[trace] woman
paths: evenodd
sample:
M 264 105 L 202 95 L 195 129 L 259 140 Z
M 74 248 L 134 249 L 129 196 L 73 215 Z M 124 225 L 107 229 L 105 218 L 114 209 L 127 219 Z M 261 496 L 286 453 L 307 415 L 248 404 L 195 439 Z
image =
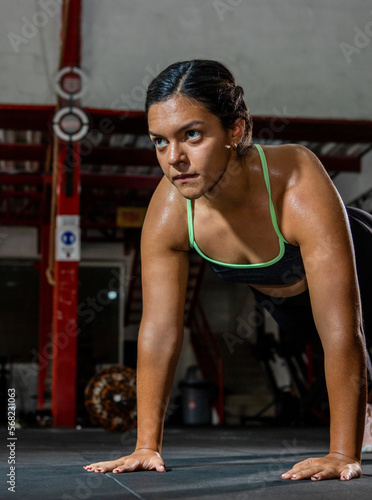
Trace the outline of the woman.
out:
M 295 145 L 267 146 L 263 147 L 251 145 L 251 120 L 243 98 L 243 90 L 224 66 L 214 61 L 196 60 L 170 65 L 149 86 L 146 105 L 150 136 L 155 145 L 158 159 L 164 175 L 152 198 L 143 228 L 141 245 L 143 292 L 143 313 L 138 342 L 138 434 L 136 450 L 133 454 L 113 461 L 91 464 L 85 469 L 97 472 L 119 472 L 146 469 L 165 471 L 161 451 L 164 416 L 169 399 L 175 370 L 182 344 L 183 316 L 188 273 L 188 253 L 192 246 L 211 262 L 213 269 L 224 279 L 249 283 L 259 301 L 272 304 L 271 312 L 279 322 L 290 323 L 301 306 L 310 310 L 325 353 L 325 370 L 331 415 L 330 450 L 328 456 L 302 461 L 284 474 L 283 478 L 320 480 L 339 477 L 346 480 L 361 476 L 361 450 L 366 410 L 366 360 L 358 283 L 354 261 L 354 254 L 347 214 L 338 194 L 318 159 L 306 148 Z M 368 214 L 354 210 L 350 217 L 356 227 L 361 228 L 370 250 L 371 242 Z

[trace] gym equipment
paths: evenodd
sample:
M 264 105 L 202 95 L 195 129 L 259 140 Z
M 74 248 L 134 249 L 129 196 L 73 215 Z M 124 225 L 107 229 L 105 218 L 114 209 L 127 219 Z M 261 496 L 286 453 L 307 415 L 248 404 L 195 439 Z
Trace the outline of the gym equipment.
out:
M 136 395 L 136 373 L 134 369 L 119 365 L 115 365 L 101 370 L 94 375 L 88 383 L 84 391 L 85 397 L 85 405 L 91 421 L 93 425 L 102 427 L 106 430 L 114 432 L 125 432 L 137 426 Z
M 182 400 L 182 418 L 183 424 L 190 425 L 211 425 L 212 421 L 212 404 L 213 396 L 217 389 L 214 384 L 201 378 L 200 366 L 194 365 L 187 368 L 186 379 L 180 381 L 179 386 L 181 390 Z

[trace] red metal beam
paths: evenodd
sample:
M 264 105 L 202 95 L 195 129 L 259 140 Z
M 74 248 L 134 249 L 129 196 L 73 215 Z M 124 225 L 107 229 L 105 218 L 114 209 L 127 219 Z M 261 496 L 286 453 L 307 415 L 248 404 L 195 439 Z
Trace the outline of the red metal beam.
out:
M 327 119 L 305 118 L 288 118 L 284 116 L 269 117 L 257 116 L 253 116 L 253 137 L 270 140 L 287 140 L 296 142 L 305 141 L 347 143 L 372 143 L 372 121 L 352 120 Z
M 39 361 L 38 384 L 38 398 L 37 407 L 40 412 L 46 408 L 44 406 L 47 401 L 46 395 L 47 391 L 46 381 L 48 376 L 48 370 L 50 359 L 52 335 L 53 288 L 47 279 L 46 272 L 49 265 L 50 214 L 48 209 L 50 205 L 50 196 L 51 192 L 50 185 L 44 176 L 43 183 L 43 198 L 39 215 L 39 246 L 41 258 L 38 268 L 40 273 L 39 308 Z
M 78 275 L 78 261 L 56 261 L 54 267 L 54 278 L 56 282 L 53 297 L 53 353 L 52 376 L 52 403 L 53 425 L 57 427 L 74 427 L 76 419 L 76 388 L 77 366 L 77 337 L 78 327 L 77 323 Z M 66 193 L 66 172 L 67 166 L 68 144 L 59 140 L 58 145 L 58 168 L 56 198 L 56 215 L 79 215 L 80 175 L 80 143 L 73 143 L 73 156 L 72 193 Z M 79 67 L 81 46 L 80 32 L 81 26 L 81 0 L 64 0 L 62 7 L 62 45 L 60 63 L 60 68 L 70 66 Z M 59 99 L 60 106 L 66 106 L 65 102 Z M 80 104 L 75 102 L 76 107 Z
M 37 173 L 24 174 L 12 173 L 11 174 L 7 173 L 0 173 L 0 183 L 3 187 L 7 185 L 18 186 L 42 185 L 44 181 L 50 184 L 51 180 L 51 176 L 49 175 Z
M 323 156 L 319 156 L 319 158 L 322 163 L 328 172 L 332 172 L 336 171 L 341 172 L 353 172 L 357 173 L 361 171 L 361 159 L 357 157 L 349 157 Z
M 155 151 L 149 149 L 145 149 L 110 147 L 97 147 L 92 149 L 90 154 L 81 156 L 81 160 L 83 164 L 107 164 L 157 167 L 159 166 Z M 38 161 L 44 164 L 47 149 L 45 145 L 25 144 L 0 144 L 0 159 L 4 160 L 27 161 Z M 320 160 L 328 171 L 361 172 L 361 162 L 359 157 L 352 157 L 319 156 Z
M 104 134 L 110 135 L 114 133 L 148 134 L 146 115 L 143 111 L 119 110 L 88 108 L 84 108 L 85 113 L 87 114 L 90 120 L 90 129 L 94 129 L 98 130 Z M 0 104 L 0 129 L 13 130 L 28 130 L 49 131 L 51 128 L 52 120 L 55 113 L 55 106 L 28 105 L 6 104 Z
M 253 116 L 253 138 L 288 140 L 296 142 L 305 141 L 347 143 L 372 143 L 372 121 L 361 120 L 328 119 L 312 118 L 288 117 L 284 116 Z M 84 108 L 91 121 L 91 128 L 99 130 L 104 134 L 123 133 L 148 134 L 146 115 L 143 111 L 89 108 Z M 6 104 L 0 104 L 0 129 L 17 130 L 49 130 L 55 110 L 54 106 L 45 106 Z M 64 65 L 74 65 L 69 61 L 73 59 L 71 51 L 70 57 L 66 57 Z
M 146 113 L 142 111 L 118 110 L 103 109 L 85 108 L 84 110 L 89 116 L 91 124 L 91 129 L 95 129 L 105 134 L 112 134 L 116 133 L 125 134 L 125 133 L 138 135 L 143 134 L 148 134 L 148 129 Z
M 0 129 L 11 130 L 22 130 L 47 131 L 51 129 L 52 119 L 55 112 L 55 106 L 44 106 L 30 105 L 0 104 Z
M 46 158 L 46 152 L 47 148 L 45 145 L 35 144 L 8 144 L 4 143 L 0 145 L 0 160 L 27 161 L 34 161 L 44 163 Z
M 44 195 L 40 192 L 34 191 L 24 191 L 4 190 L 0 190 L 0 199 L 6 198 L 17 197 L 21 197 L 25 199 L 30 198 L 38 199 L 42 199 Z
M 142 166 L 153 166 L 159 167 L 155 151 L 151 149 L 144 149 L 112 147 L 95 147 L 90 154 L 82 156 L 82 163 L 87 164 L 108 164 Z
M 82 163 L 89 164 L 108 164 L 127 165 L 150 166 L 159 166 L 155 151 L 151 149 L 128 148 L 116 147 L 95 147 L 87 154 L 83 154 L 81 158 Z M 27 161 L 36 161 L 44 164 L 46 158 L 47 146 L 38 144 L 12 144 L 0 143 L 0 160 Z
M 48 365 L 50 361 L 50 343 L 52 339 L 52 325 L 53 291 L 51 286 L 48 282 L 46 276 L 46 269 L 48 268 L 49 244 L 49 240 L 50 224 L 42 224 L 39 234 L 40 242 L 40 250 L 41 258 L 39 268 L 40 275 L 39 308 L 39 361 L 38 384 L 38 398 L 37 407 L 39 411 L 43 411 L 46 400 L 46 381 L 48 374 Z

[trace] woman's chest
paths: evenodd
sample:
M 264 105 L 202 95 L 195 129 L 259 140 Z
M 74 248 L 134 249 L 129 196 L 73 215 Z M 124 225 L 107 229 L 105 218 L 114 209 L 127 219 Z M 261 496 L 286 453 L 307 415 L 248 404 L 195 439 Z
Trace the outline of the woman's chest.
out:
M 235 264 L 253 264 L 270 261 L 279 254 L 279 238 L 274 228 L 269 203 L 262 202 L 256 205 L 250 204 L 228 213 L 223 213 L 211 210 L 203 210 L 195 211 L 194 218 L 194 240 L 203 254 L 212 259 L 219 262 Z

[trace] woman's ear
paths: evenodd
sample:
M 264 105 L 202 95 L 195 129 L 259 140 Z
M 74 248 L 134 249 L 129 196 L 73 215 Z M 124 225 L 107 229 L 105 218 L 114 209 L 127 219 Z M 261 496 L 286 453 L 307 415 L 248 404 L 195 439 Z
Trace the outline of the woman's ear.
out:
M 231 142 L 236 144 L 237 145 L 238 145 L 244 136 L 245 128 L 245 122 L 244 118 L 238 118 L 234 123 L 232 130 L 231 141 Z

